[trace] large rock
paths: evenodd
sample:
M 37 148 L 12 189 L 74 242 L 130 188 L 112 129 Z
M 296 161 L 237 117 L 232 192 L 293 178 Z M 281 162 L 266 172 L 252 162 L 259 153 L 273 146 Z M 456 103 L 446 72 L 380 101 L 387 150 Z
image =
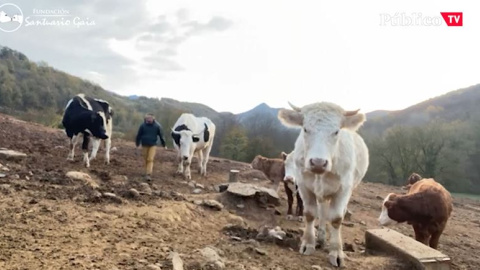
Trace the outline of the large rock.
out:
M 82 181 L 87 185 L 95 189 L 99 187 L 98 183 L 88 174 L 86 173 L 75 171 L 71 171 L 66 173 L 66 177 L 67 177 L 73 180 L 77 180 Z
M 205 247 L 204 249 L 200 250 L 200 252 L 203 257 L 205 262 L 204 264 L 209 266 L 210 269 L 223 269 L 225 268 L 225 264 L 223 260 L 215 249 L 211 247 Z
M 20 161 L 26 158 L 28 156 L 24 153 L 20 152 L 3 148 L 1 148 L 0 151 L 0 159 L 2 159 L 12 161 Z
M 276 204 L 280 203 L 279 202 L 279 198 L 278 194 L 275 190 L 268 188 L 248 183 L 234 182 L 235 183 L 230 183 L 226 191 L 237 196 L 247 197 L 262 196 L 266 196 L 269 202 Z
M 223 209 L 224 207 L 224 205 L 219 202 L 215 200 L 204 200 L 200 203 L 203 205 L 214 209 L 219 211 Z

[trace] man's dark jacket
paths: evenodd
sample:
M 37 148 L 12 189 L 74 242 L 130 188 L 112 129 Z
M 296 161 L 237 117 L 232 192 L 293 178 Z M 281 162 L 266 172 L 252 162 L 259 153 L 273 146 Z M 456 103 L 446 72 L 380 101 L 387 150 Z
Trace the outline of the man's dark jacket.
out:
M 164 139 L 161 125 L 156 121 L 152 122 L 154 123 L 148 123 L 144 122 L 139 128 L 136 138 L 136 144 L 137 148 L 140 144 L 143 146 L 153 146 L 158 144 L 158 137 L 160 138 L 160 142 L 164 148 L 166 144 Z

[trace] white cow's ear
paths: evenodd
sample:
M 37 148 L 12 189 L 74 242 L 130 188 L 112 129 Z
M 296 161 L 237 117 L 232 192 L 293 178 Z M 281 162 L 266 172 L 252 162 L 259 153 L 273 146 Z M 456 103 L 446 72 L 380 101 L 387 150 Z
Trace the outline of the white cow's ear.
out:
M 302 126 L 303 124 L 303 117 L 302 113 L 292 110 L 284 109 L 280 109 L 278 113 L 278 118 L 281 122 L 283 124 L 286 126 L 291 126 L 295 127 Z
M 347 116 L 345 116 L 342 127 L 343 128 L 349 129 L 355 131 L 359 129 L 363 124 L 366 120 L 366 115 L 362 113 L 358 113 L 353 115 Z

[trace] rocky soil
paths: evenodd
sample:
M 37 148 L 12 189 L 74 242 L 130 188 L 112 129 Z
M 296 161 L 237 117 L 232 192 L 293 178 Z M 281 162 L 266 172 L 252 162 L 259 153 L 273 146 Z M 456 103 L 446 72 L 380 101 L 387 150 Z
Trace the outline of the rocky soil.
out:
M 143 170 L 141 158 L 136 155 L 133 143 L 114 139 L 111 165 L 103 165 L 103 145 L 89 169 L 82 166 L 80 149 L 76 150 L 75 162 L 67 162 L 68 142 L 64 132 L 0 115 L 0 148 L 18 151 L 26 155 L 0 155 L 0 269 L 211 269 L 334 269 L 327 263 L 327 251 L 318 249 L 313 256 L 302 256 L 297 252 L 303 223 L 286 219 L 286 197 L 280 184 L 279 198 L 260 192 L 248 197 L 235 196 L 224 189 L 231 169 L 239 170 L 238 182 L 270 187 L 270 183 L 260 172 L 250 169 L 248 164 L 212 157 L 208 166 L 207 178 L 199 178 L 194 161 L 191 182 L 175 175 L 175 153 L 171 150 L 158 149 L 152 182 L 146 182 L 142 177 Z M 379 184 L 363 183 L 355 191 L 348 208 L 354 213 L 343 227 L 343 237 L 348 258 L 346 269 L 411 269 L 409 265 L 399 259 L 382 254 L 365 253 L 364 234 L 367 229 L 379 228 L 377 221 L 383 197 L 390 192 L 403 192 L 398 188 Z M 480 269 L 480 201 L 456 198 L 453 215 L 440 241 L 439 250 L 452 257 L 453 269 Z M 409 225 L 402 224 L 392 228 L 412 237 L 413 231 Z

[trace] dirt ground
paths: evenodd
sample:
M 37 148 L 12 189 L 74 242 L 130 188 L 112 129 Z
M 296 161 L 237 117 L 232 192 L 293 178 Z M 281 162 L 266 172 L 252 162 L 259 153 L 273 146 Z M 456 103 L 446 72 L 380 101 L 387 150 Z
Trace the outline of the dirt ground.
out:
M 216 185 L 227 182 L 229 169 L 240 169 L 239 181 L 247 182 L 267 182 L 258 171 L 252 171 L 247 164 L 212 157 L 208 166 L 208 178 L 200 178 L 196 170 L 196 163 L 192 164 L 192 180 L 202 185 L 200 194 L 192 194 L 195 187 L 174 174 L 176 167 L 173 162 L 176 154 L 171 150 L 158 149 L 153 180 L 147 184 L 142 178 L 143 169 L 141 158 L 135 155 L 133 143 L 114 139 L 110 165 L 103 165 L 103 145 L 88 169 L 82 166 L 80 149 L 76 150 L 75 162 L 67 162 L 68 142 L 64 132 L 0 115 L 0 147 L 20 151 L 28 155 L 26 159 L 18 162 L 1 160 L 0 183 L 0 269 L 172 269 L 170 251 L 178 252 L 186 269 L 215 269 L 203 266 L 200 249 L 211 247 L 217 251 L 225 265 L 225 269 L 311 269 L 314 264 L 326 269 L 334 269 L 327 262 L 327 250 L 317 250 L 313 256 L 302 256 L 297 251 L 303 223 L 286 220 L 286 196 L 280 188 L 281 204 L 275 208 L 229 196 L 216 190 Z M 383 197 L 390 192 L 402 192 L 399 188 L 363 182 L 354 192 L 349 208 L 353 213 L 349 226 L 343 226 L 343 240 L 349 248 L 345 269 L 412 269 L 409 265 L 395 258 L 380 254 L 368 254 L 364 252 L 364 234 L 367 229 L 379 228 L 377 221 Z M 480 269 L 480 201 L 455 198 L 453 216 L 440 240 L 439 250 L 451 257 L 454 269 Z M 253 240 L 258 229 L 264 226 L 279 226 L 287 232 L 287 241 L 280 243 Z M 88 173 L 99 186 L 96 190 L 82 181 L 72 180 L 64 175 L 71 170 Z M 226 206 L 223 210 L 217 211 L 193 202 L 203 198 L 220 200 Z M 402 224 L 392 228 L 412 237 L 413 231 L 409 225 Z M 97 195 L 106 192 L 114 193 L 118 197 L 111 199 Z M 129 191 L 132 187 L 141 192 L 139 196 L 132 196 Z

